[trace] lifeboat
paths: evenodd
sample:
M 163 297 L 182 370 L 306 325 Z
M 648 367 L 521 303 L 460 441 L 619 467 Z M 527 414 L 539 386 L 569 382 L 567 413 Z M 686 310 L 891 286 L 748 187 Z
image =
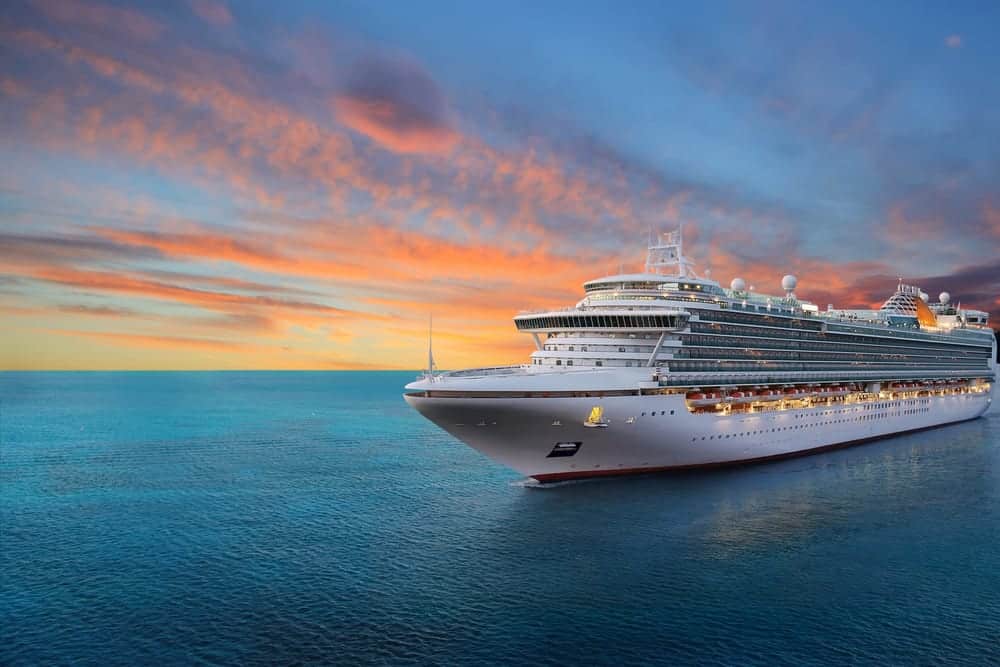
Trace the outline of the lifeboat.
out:
M 797 400 L 810 397 L 813 393 L 811 389 L 806 387 L 787 387 L 782 392 L 784 398 L 790 400 Z
M 720 394 L 716 392 L 691 392 L 686 397 L 689 403 L 695 407 L 708 407 L 716 405 L 722 401 Z
M 849 388 L 847 387 L 836 385 L 838 386 L 832 386 L 828 388 L 829 394 L 831 396 L 838 397 L 847 395 L 849 392 Z
M 770 401 L 779 400 L 781 397 L 781 391 L 774 389 L 760 389 L 755 394 L 755 399 L 759 401 Z
M 730 393 L 727 398 L 727 401 L 733 404 L 745 404 L 753 401 L 754 397 L 752 392 L 736 391 Z
M 903 383 L 895 382 L 891 384 L 890 385 L 890 389 L 899 391 L 904 389 L 905 385 Z

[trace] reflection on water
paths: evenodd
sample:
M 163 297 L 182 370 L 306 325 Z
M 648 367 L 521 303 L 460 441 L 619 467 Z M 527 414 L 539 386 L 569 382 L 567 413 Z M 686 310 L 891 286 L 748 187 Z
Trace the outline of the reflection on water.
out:
M 781 462 L 711 471 L 657 474 L 627 478 L 589 480 L 524 495 L 512 509 L 510 519 L 516 529 L 540 512 L 573 512 L 582 505 L 598 513 L 615 512 L 605 520 L 626 521 L 651 528 L 684 524 L 690 537 L 717 551 L 757 542 L 787 542 L 821 530 L 856 529 L 873 513 L 902 521 L 908 513 L 951 510 L 980 505 L 1000 495 L 999 455 L 996 445 L 1000 418 L 995 416 L 919 433 L 894 437 L 860 446 Z M 518 534 L 532 534 L 531 530 L 512 530 Z

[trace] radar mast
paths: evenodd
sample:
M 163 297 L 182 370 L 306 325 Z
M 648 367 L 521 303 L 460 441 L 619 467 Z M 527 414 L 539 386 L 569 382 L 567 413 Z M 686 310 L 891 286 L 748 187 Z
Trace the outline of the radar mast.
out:
M 693 270 L 693 262 L 683 255 L 683 224 L 674 231 L 657 234 L 655 240 L 650 239 L 645 267 L 647 273 L 667 275 L 675 275 L 679 277 L 698 277 Z M 664 271 L 670 268 L 674 271 Z

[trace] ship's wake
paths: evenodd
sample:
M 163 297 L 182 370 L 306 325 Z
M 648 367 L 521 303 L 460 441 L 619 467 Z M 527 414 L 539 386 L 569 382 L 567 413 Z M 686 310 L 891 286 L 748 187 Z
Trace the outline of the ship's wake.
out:
M 510 482 L 510 486 L 531 489 L 540 489 L 540 490 L 557 488 L 567 486 L 576 485 L 596 481 L 596 478 L 575 479 L 551 482 L 540 482 L 533 478 L 530 477 Z

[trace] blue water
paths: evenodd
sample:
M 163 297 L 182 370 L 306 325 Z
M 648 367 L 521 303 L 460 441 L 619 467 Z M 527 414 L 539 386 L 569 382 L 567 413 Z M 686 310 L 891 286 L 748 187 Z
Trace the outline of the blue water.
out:
M 518 476 L 461 445 L 413 413 L 399 398 L 407 373 L 0 373 L 0 665 L 40 664 L 433 663 L 832 664 L 997 664 L 1000 660 L 1000 415 L 828 454 L 723 472 L 603 480 L 533 490 L 517 484 Z

